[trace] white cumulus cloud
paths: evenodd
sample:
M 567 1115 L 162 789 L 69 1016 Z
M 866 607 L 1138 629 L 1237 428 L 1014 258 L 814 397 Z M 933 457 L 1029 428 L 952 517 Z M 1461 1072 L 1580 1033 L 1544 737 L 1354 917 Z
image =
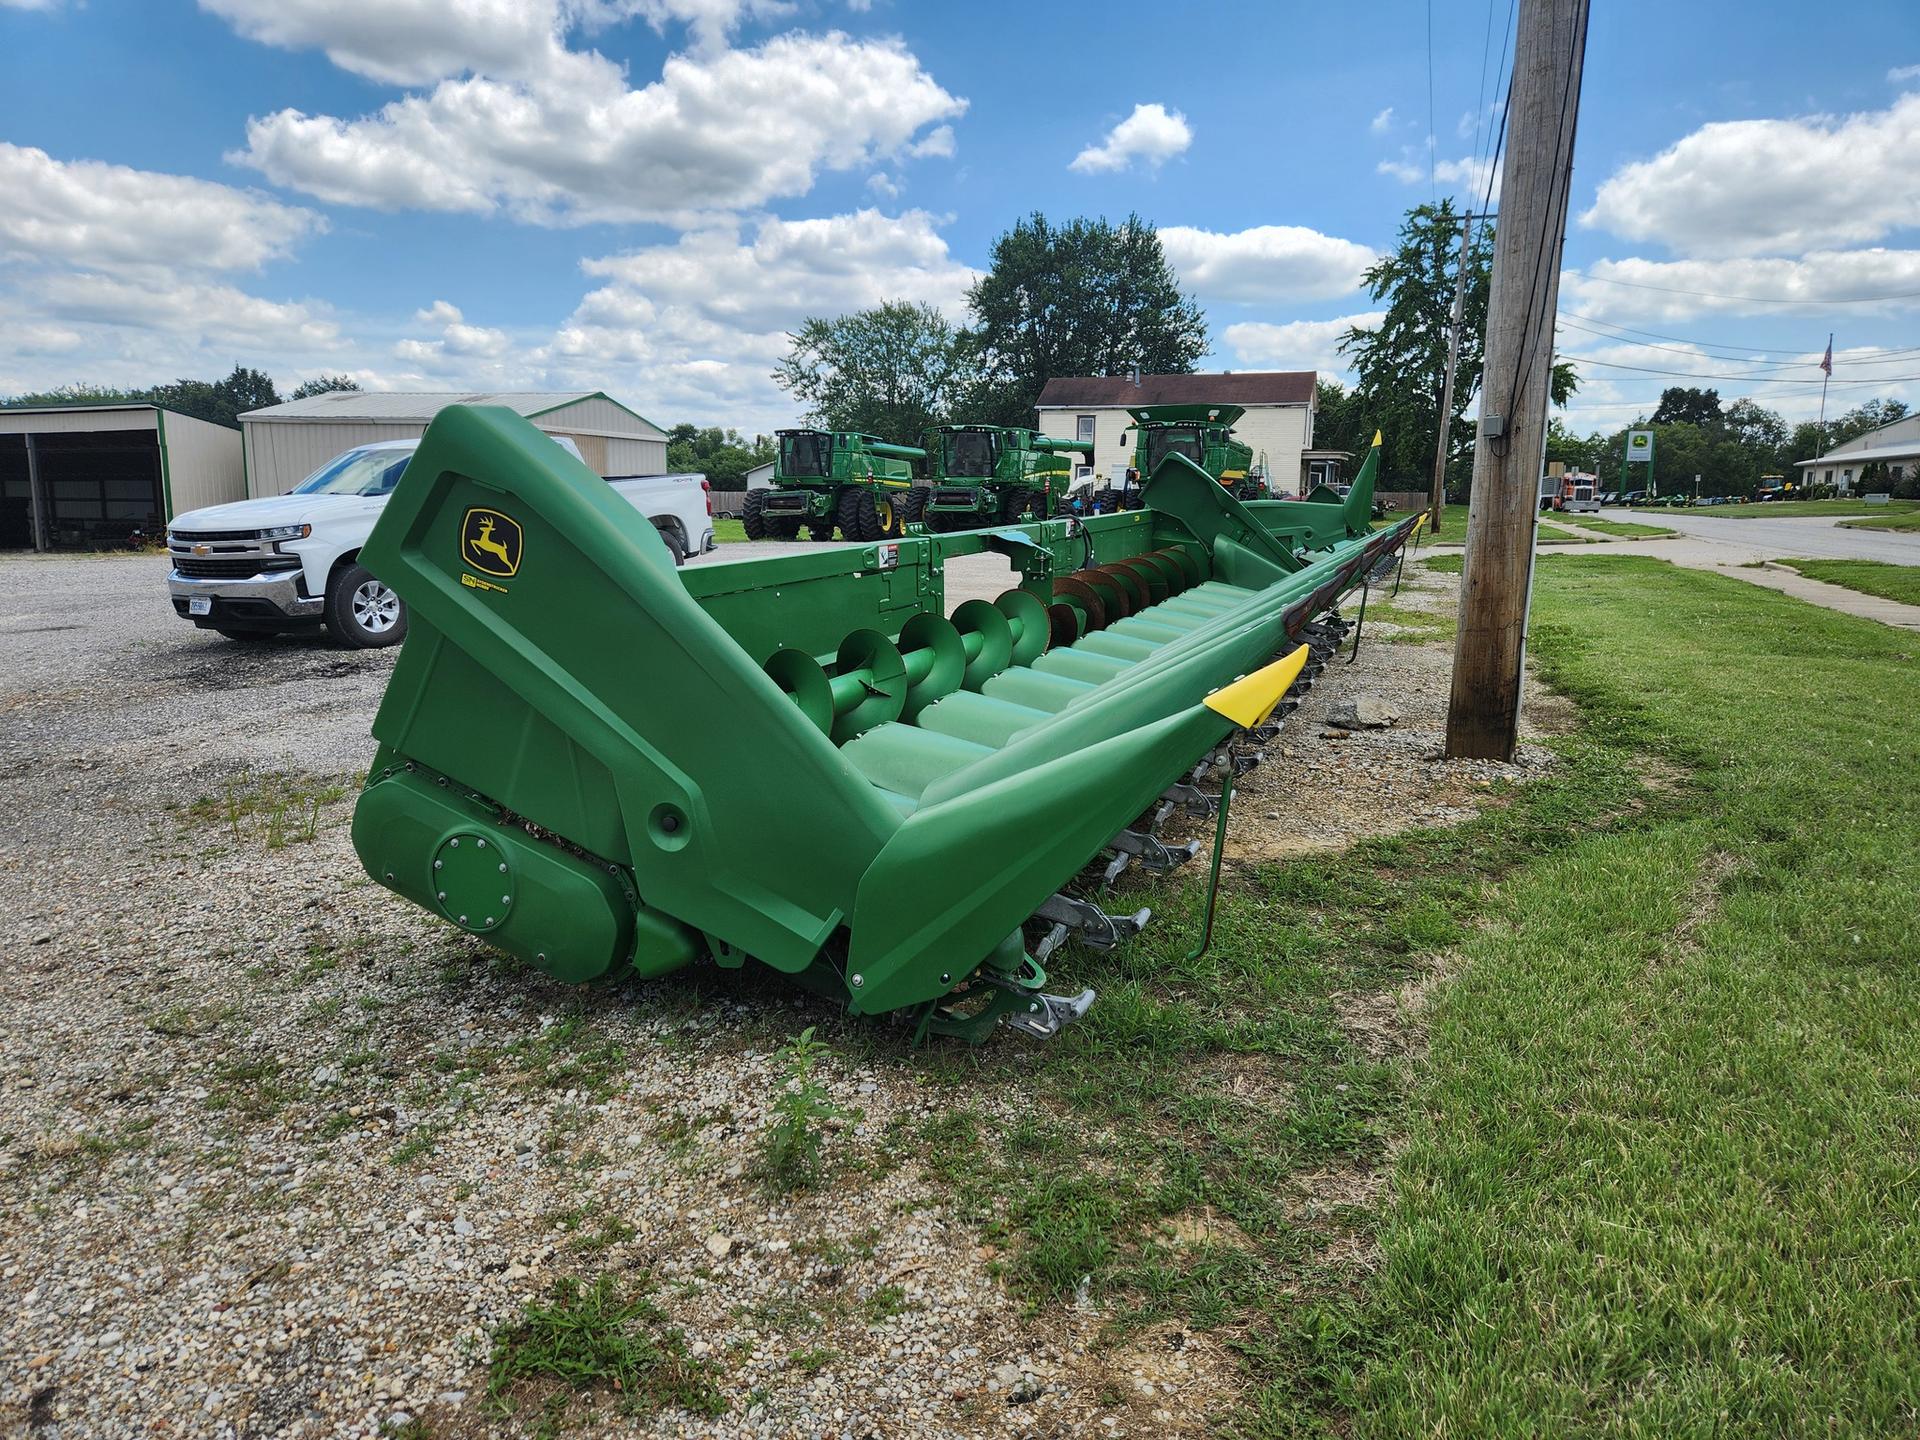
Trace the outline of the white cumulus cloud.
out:
M 1391 127 L 1395 110 L 1390 105 L 1378 112 L 1369 123 L 1369 129 L 1375 134 L 1386 134 Z
M 87 160 L 61 161 L 38 149 L 0 143 L 0 253 L 15 259 L 73 266 L 170 266 L 199 271 L 251 270 L 290 253 L 298 241 L 324 226 L 320 216 L 309 210 L 285 205 L 263 194 L 210 181 Z
M 1920 222 L 1920 169 L 1912 161 L 1920 145 L 1920 94 L 1909 94 L 1882 110 L 1851 115 L 1719 122 L 1700 127 L 1652 159 L 1625 166 L 1601 184 L 1594 203 L 1581 217 L 1581 224 L 1604 229 L 1629 240 L 1657 242 L 1684 256 L 1721 257 L 1785 254 L 1874 241 Z
M 340 204 L 485 213 L 501 210 L 539 224 L 658 221 L 691 225 L 715 211 L 747 208 L 808 191 L 821 170 L 846 170 L 900 153 L 915 143 L 950 144 L 919 132 L 961 115 L 967 103 L 944 91 L 897 40 L 857 40 L 836 32 L 821 36 L 786 34 L 753 49 L 668 57 L 659 80 L 632 90 L 621 70 L 598 55 L 568 51 L 560 78 L 443 80 L 429 93 L 405 96 L 358 120 L 309 115 L 290 109 L 249 120 L 247 148 L 228 158 L 258 169 L 276 182 Z
M 1262 226 L 1225 233 L 1183 226 L 1168 226 L 1157 232 L 1168 260 L 1188 287 L 1206 300 L 1253 302 L 1330 298 L 1353 291 L 1360 285 L 1362 272 L 1377 259 L 1376 252 L 1364 245 L 1299 226 Z
M 1325 320 L 1305 320 L 1282 323 L 1248 322 L 1228 325 L 1222 335 L 1241 366 L 1271 369 L 1314 369 L 1330 375 L 1347 371 L 1351 363 L 1338 348 L 1350 329 L 1374 330 L 1384 318 L 1384 312 L 1363 312 Z
M 662 413 L 696 415 L 763 429 L 792 418 L 791 402 L 771 383 L 770 372 L 788 347 L 787 334 L 810 315 L 833 315 L 898 299 L 930 303 L 957 320 L 976 272 L 953 258 L 933 216 L 917 210 L 894 216 L 864 208 L 854 213 L 794 221 L 765 219 L 748 234 L 732 224 L 691 231 L 674 242 L 584 261 L 585 272 L 601 282 L 531 357 L 558 384 L 603 383 L 610 374 Z
M 1152 169 L 1186 151 L 1192 143 L 1193 132 L 1183 113 L 1169 110 L 1160 103 L 1137 103 L 1129 116 L 1115 125 L 1100 143 L 1085 148 L 1070 162 L 1069 169 L 1082 173 L 1097 173 L 1125 170 L 1139 160 Z
M 1656 261 L 1638 257 L 1594 262 L 1583 271 L 1563 270 L 1560 308 L 1580 311 L 1608 321 L 1630 322 L 1636 319 L 1678 320 L 1709 313 L 1808 317 L 1808 324 L 1821 325 L 1828 301 L 1858 302 L 1889 296 L 1879 304 L 1847 303 L 1849 315 L 1884 314 L 1920 310 L 1920 250 L 1874 249 L 1815 251 L 1799 257 L 1753 257 Z

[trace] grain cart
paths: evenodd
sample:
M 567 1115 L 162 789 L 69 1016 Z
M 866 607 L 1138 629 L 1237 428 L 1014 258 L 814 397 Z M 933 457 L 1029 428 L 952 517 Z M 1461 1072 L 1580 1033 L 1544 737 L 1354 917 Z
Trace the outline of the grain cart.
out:
M 1245 412 L 1244 407 L 1232 405 L 1163 405 L 1128 409 L 1136 436 L 1132 469 L 1136 478 L 1153 475 L 1167 454 L 1182 454 L 1242 500 L 1258 500 L 1268 498 L 1264 482 L 1250 478 L 1253 456 L 1251 447 L 1232 438 L 1231 427 Z M 1138 501 L 1134 494 L 1109 488 L 1098 495 L 1103 509 L 1131 508 Z
M 931 460 L 929 497 L 923 514 L 928 531 L 944 533 L 1021 520 L 1028 515 L 1041 520 L 1056 510 L 1071 486 L 1072 455 L 1092 456 L 1092 442 L 1049 438 L 1029 429 L 975 425 L 948 425 L 928 431 L 926 448 Z
M 804 526 L 815 541 L 832 540 L 836 525 L 846 541 L 872 541 L 904 535 L 906 525 L 918 520 L 925 493 L 913 486 L 912 462 L 926 458 L 926 451 L 854 432 L 785 430 L 777 432 L 778 446 L 772 488 L 748 492 L 743 502 L 742 521 L 749 539 L 795 540 Z
M 1347 503 L 1283 502 L 1248 508 L 1179 453 L 1163 459 L 1137 512 L 823 549 L 676 571 L 654 527 L 527 422 L 504 408 L 451 406 L 437 415 L 362 553 L 364 562 L 412 607 L 412 625 L 373 725 L 378 750 L 353 817 L 353 844 L 373 880 L 548 974 L 575 983 L 614 973 L 662 977 L 705 956 L 722 968 L 753 961 L 790 975 L 856 1014 L 900 1016 L 918 1039 L 945 1033 L 978 1040 L 999 1024 L 1042 1037 L 1083 1013 L 1093 996 L 1046 993 L 1063 942 L 1117 945 L 1150 917 L 1104 910 L 1099 885 L 1125 863 L 1165 869 L 1194 852 L 1159 826 L 1215 807 L 1203 786 L 1247 763 L 1285 696 L 1314 674 L 1346 625 L 1330 610 L 1392 557 L 1413 523 L 1370 532 L 1371 462 Z M 946 563 L 988 551 L 1011 559 L 1022 580 L 998 599 L 945 603 Z

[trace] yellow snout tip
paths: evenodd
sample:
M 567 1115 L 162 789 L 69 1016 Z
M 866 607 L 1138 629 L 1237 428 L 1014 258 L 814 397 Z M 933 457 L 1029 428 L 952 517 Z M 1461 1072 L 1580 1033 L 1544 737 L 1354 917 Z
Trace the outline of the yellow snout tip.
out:
M 1309 656 L 1309 647 L 1302 645 L 1287 655 L 1217 690 L 1205 698 L 1204 704 L 1242 729 L 1252 729 L 1264 723 L 1303 670 Z

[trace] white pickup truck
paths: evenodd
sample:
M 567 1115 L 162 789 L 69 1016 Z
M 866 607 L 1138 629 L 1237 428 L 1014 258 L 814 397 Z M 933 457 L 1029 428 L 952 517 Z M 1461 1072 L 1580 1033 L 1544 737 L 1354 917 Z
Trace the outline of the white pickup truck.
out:
M 397 644 L 407 632 L 407 610 L 398 596 L 358 562 L 358 554 L 419 441 L 401 440 L 359 446 L 336 457 L 287 494 L 208 507 L 178 516 L 169 526 L 170 592 L 175 612 L 199 626 L 235 640 L 251 640 L 301 626 L 322 624 L 344 645 L 362 649 Z M 610 478 L 609 485 L 656 525 L 676 565 L 715 546 L 709 485 L 700 474 Z M 554 438 L 580 459 L 570 438 Z

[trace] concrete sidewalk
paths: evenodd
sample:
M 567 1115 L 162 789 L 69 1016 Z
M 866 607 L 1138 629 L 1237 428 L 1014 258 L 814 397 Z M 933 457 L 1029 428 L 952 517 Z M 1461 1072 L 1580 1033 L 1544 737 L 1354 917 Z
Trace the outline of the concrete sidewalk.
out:
M 1810 578 L 1772 561 L 1780 547 L 1739 541 L 1736 537 L 1716 535 L 1710 539 L 1690 534 L 1661 539 L 1624 540 L 1605 536 L 1601 543 L 1555 546 L 1540 553 L 1561 555 L 1630 554 L 1649 556 L 1688 568 L 1710 571 L 1779 591 L 1816 605 L 1901 628 L 1920 631 L 1920 606 L 1885 599 Z M 1576 530 L 1579 522 L 1557 514 L 1552 523 Z

